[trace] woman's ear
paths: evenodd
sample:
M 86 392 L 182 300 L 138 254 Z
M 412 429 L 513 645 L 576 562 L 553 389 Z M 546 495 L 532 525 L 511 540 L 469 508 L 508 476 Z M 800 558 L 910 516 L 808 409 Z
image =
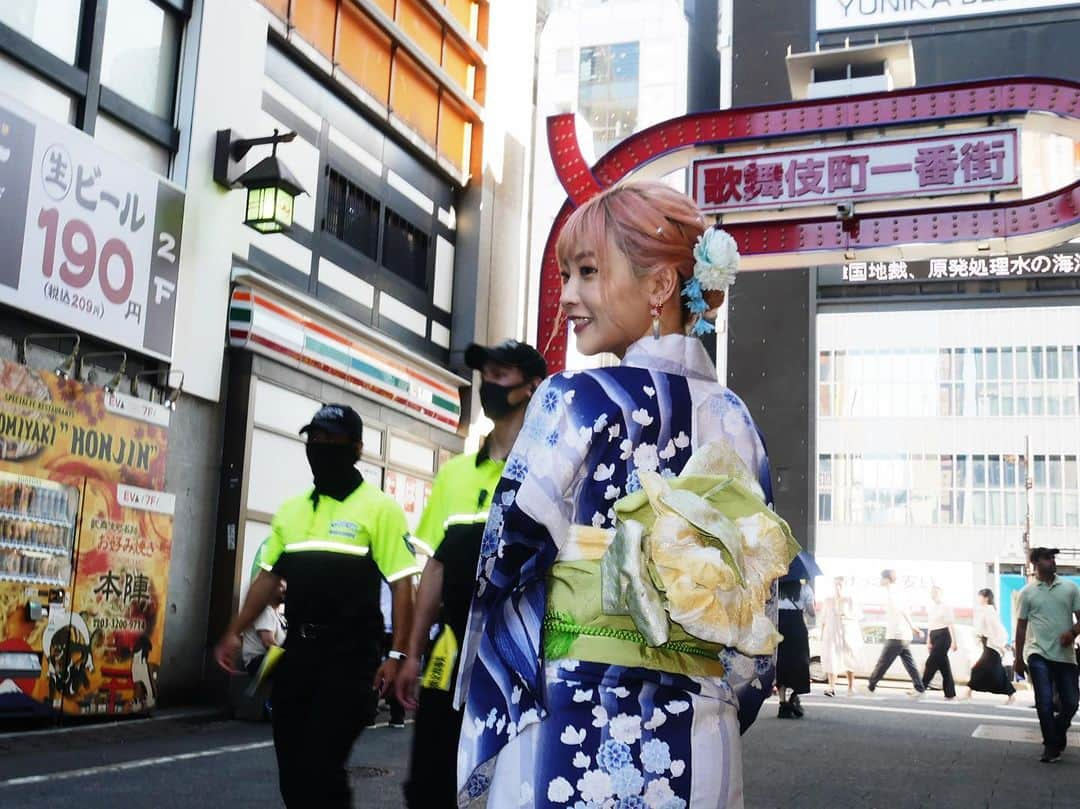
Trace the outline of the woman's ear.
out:
M 660 268 L 648 276 L 648 291 L 650 302 L 656 301 L 664 303 L 670 300 L 673 296 L 678 299 L 681 278 L 675 268 L 669 266 Z

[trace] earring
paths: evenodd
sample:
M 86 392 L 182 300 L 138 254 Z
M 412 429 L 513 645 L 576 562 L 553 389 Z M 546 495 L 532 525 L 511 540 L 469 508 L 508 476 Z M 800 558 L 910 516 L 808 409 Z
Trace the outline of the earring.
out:
M 660 318 L 663 303 L 659 304 L 654 304 L 650 305 L 650 313 L 652 317 L 652 335 L 655 340 L 659 340 L 661 335 L 660 332 L 661 327 Z

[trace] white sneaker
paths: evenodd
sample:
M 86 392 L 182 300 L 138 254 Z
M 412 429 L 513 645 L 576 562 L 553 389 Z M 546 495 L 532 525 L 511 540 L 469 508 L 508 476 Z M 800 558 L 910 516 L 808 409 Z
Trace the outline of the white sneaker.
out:
M 925 697 L 925 691 L 918 691 L 913 689 L 907 691 L 906 694 L 909 698 L 916 701 L 921 700 Z

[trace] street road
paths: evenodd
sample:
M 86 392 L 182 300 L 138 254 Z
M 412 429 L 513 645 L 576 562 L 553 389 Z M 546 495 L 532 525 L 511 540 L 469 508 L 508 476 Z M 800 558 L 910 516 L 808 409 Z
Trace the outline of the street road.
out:
M 818 693 L 804 698 L 805 720 L 777 720 L 775 699 L 765 706 L 762 716 L 745 738 L 744 757 L 747 809 L 912 807 L 1076 807 L 1080 770 L 1080 734 L 1074 729 L 1070 740 L 1074 745 L 1056 765 L 1039 764 L 1038 728 L 1028 694 L 1020 693 L 1017 706 L 1004 707 L 1000 698 L 977 697 L 969 703 L 945 703 L 938 692 L 916 703 L 897 690 L 879 689 L 880 696 L 827 698 Z M 0 805 L 6 809 L 42 809 L 55 806 L 77 806 L 83 809 L 222 807 L 233 809 L 280 807 L 269 725 L 220 720 L 212 715 L 173 712 L 149 721 L 131 721 L 101 728 L 0 735 Z M 357 808 L 398 809 L 411 731 L 381 727 L 364 732 L 350 759 Z

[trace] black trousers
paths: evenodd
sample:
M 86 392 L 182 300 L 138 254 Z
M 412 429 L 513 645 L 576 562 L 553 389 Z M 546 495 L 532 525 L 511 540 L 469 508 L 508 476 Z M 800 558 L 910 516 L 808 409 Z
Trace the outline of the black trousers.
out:
M 457 752 L 463 713 L 452 708 L 452 692 L 421 688 L 418 710 L 415 718 L 413 744 L 409 776 L 404 785 L 405 802 L 408 809 L 457 809 Z
M 309 642 L 290 645 L 274 673 L 273 735 L 278 765 L 280 791 L 287 809 L 348 809 L 352 806 L 350 786 L 345 764 L 359 732 L 374 719 L 377 697 L 371 686 L 377 664 L 377 655 L 349 652 Z
M 922 677 L 923 688 L 929 688 L 933 678 L 939 670 L 942 674 L 944 694 L 946 698 L 954 698 L 956 694 L 955 684 L 948 655 L 952 641 L 950 632 L 947 628 L 931 630 L 929 637 L 930 649 Z
M 894 660 L 899 656 L 916 690 L 922 693 L 925 689 L 916 667 L 907 642 L 896 639 L 887 639 L 878 661 L 870 677 L 868 684 L 869 689 L 873 691 L 878 683 L 882 679 Z

